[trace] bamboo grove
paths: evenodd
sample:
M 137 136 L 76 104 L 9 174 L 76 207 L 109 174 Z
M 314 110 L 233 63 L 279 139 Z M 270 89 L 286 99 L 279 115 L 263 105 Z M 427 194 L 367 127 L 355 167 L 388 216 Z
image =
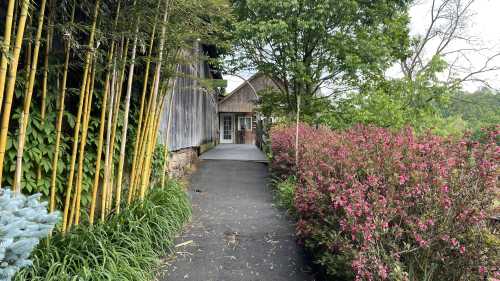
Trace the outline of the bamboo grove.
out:
M 219 45 L 222 41 L 224 22 L 229 6 L 223 0 L 63 0 L 8 0 L 0 2 L 1 61 L 0 68 L 0 186 L 27 193 L 41 192 L 49 201 L 50 211 L 61 210 L 64 217 L 60 228 L 63 233 L 80 224 L 102 222 L 111 214 L 116 213 L 134 201 L 143 199 L 152 185 L 151 176 L 155 169 L 161 169 L 163 185 L 166 175 L 167 148 L 158 153 L 158 127 L 165 107 L 171 106 L 170 96 L 180 64 L 205 58 L 201 56 L 195 58 L 183 56 L 183 51 L 197 42 Z M 157 156 L 164 162 L 154 168 Z

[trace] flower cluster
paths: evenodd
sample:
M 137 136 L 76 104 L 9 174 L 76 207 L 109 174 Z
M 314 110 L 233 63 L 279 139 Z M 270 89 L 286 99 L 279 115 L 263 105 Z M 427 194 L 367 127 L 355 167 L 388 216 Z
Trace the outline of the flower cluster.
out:
M 323 128 L 317 129 L 302 124 L 299 128 L 299 159 L 295 160 L 295 127 L 275 127 L 271 133 L 273 157 L 272 169 L 284 178 L 296 174 L 298 183 L 295 193 L 294 204 L 299 217 L 297 232 L 302 242 L 318 255 L 318 262 L 326 266 L 329 273 L 359 280 L 481 280 L 488 272 L 494 275 L 494 266 L 499 260 L 499 239 L 489 232 L 487 223 L 495 195 L 498 191 L 498 174 L 500 155 L 500 148 L 494 140 L 500 135 L 498 130 L 489 133 L 489 142 L 477 143 L 466 138 L 459 140 L 435 136 L 430 134 L 418 136 L 409 128 L 396 132 L 390 130 L 367 126 L 357 126 L 345 131 L 338 132 Z M 342 262 L 344 267 L 344 273 L 339 271 Z

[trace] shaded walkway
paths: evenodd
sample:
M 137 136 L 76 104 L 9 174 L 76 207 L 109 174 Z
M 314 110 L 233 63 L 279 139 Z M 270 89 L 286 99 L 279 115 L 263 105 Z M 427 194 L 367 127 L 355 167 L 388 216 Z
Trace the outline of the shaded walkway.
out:
M 190 193 L 193 204 L 193 220 L 177 243 L 184 245 L 176 248 L 177 255 L 162 280 L 225 281 L 312 281 L 315 280 L 307 274 L 302 259 L 302 255 L 295 241 L 294 228 L 283 213 L 275 208 L 272 203 L 272 196 L 267 186 L 267 166 L 262 163 L 247 161 L 220 161 L 206 160 L 201 162 L 199 169 L 192 175 Z
M 202 155 L 201 155 L 200 159 L 205 160 L 228 160 L 247 161 L 268 162 L 268 161 L 264 153 L 254 145 L 248 144 L 220 144 L 215 147 Z

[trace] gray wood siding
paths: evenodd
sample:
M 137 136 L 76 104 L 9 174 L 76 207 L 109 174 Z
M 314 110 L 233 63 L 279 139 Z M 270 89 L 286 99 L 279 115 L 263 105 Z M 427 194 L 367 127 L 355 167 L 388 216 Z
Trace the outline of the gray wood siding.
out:
M 256 98 L 254 93 L 250 90 L 251 91 L 243 91 L 235 93 L 230 97 L 219 105 L 219 112 L 253 112 L 255 104 Z
M 181 65 L 178 71 L 183 74 L 175 80 L 172 95 L 167 95 L 160 125 L 159 143 L 165 144 L 166 140 L 168 124 L 168 119 L 172 109 L 172 120 L 168 143 L 169 151 L 176 151 L 184 148 L 201 146 L 201 144 L 214 141 L 218 138 L 218 126 L 217 99 L 214 93 L 210 93 L 200 87 L 199 82 L 191 77 L 206 78 L 208 74 L 204 63 L 189 65 Z M 170 109 L 170 98 L 173 97 L 173 105 Z
M 245 82 L 244 82 L 227 97 L 220 102 L 219 107 L 219 112 L 253 112 L 255 107 L 255 103 L 257 100 L 253 89 Z M 249 82 L 253 87 L 257 93 L 257 94 L 261 91 L 271 89 L 279 89 L 276 85 L 272 80 L 261 74 L 257 74 L 249 79 L 248 83 Z

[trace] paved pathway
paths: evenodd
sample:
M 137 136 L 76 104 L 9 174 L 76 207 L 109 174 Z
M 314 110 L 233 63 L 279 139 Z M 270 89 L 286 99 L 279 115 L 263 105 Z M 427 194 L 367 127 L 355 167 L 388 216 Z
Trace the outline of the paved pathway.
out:
M 308 267 L 304 265 L 301 252 L 295 241 L 293 225 L 280 210 L 276 209 L 272 203 L 272 196 L 267 186 L 267 166 L 263 163 L 248 161 L 225 161 L 203 160 L 191 179 L 190 195 L 193 205 L 193 221 L 175 244 L 185 244 L 176 248 L 177 255 L 162 280 L 177 281 L 183 280 L 200 281 L 313 281 L 314 279 L 306 272 Z
M 203 160 L 228 160 L 247 161 L 266 162 L 268 161 L 266 157 L 262 151 L 258 149 L 255 145 L 243 144 L 219 144 L 214 148 L 203 154 L 200 158 Z

